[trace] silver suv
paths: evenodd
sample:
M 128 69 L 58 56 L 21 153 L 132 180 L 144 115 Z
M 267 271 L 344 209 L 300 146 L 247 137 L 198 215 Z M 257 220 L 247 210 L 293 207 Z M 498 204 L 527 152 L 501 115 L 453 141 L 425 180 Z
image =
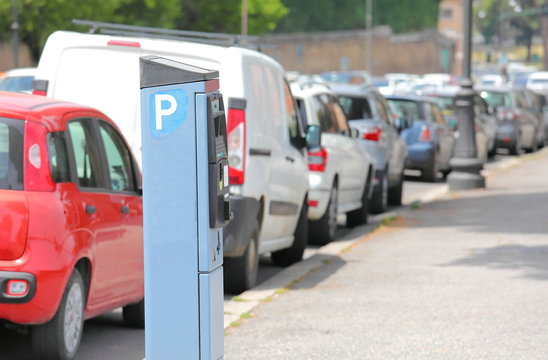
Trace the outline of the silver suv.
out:
M 407 156 L 407 149 L 399 134 L 400 130 L 397 117 L 393 115 L 386 100 L 380 92 L 372 85 L 333 84 L 331 88 L 338 96 L 339 102 L 352 128 L 359 130 L 359 134 L 362 144 L 374 160 L 375 168 L 374 185 L 371 206 L 372 213 L 380 213 L 386 210 L 388 203 L 395 205 L 401 204 L 405 164 Z
M 308 151 L 309 183 L 308 213 L 309 225 L 309 243 L 325 244 L 334 240 L 337 226 L 337 214 L 347 214 L 347 225 L 352 226 L 360 225 L 367 222 L 369 201 L 372 187 L 373 163 L 372 159 L 358 140 L 359 132 L 351 129 L 334 93 L 324 84 L 318 83 L 302 82 L 292 84 L 291 88 L 297 102 L 301 116 L 306 125 L 319 125 L 322 131 L 321 147 L 313 152 Z

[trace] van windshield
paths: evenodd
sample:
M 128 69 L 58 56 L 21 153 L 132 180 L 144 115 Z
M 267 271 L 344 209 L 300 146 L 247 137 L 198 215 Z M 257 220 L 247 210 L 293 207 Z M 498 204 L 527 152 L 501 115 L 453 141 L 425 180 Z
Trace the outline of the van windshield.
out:
M 0 189 L 5 190 L 23 190 L 23 121 L 5 118 L 0 118 Z

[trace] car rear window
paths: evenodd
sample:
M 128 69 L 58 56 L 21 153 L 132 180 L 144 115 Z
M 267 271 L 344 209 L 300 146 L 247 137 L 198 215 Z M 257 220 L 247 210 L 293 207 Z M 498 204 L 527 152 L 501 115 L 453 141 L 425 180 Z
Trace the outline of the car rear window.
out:
M 0 90 L 4 91 L 19 92 L 32 92 L 32 83 L 34 79 L 34 76 L 15 76 L 13 77 L 6 77 L 0 81 Z
M 501 107 L 508 108 L 512 108 L 512 102 L 510 96 L 510 94 L 506 93 L 487 91 L 480 91 L 480 95 L 486 102 L 490 106 L 494 108 Z
M 393 113 L 397 115 L 398 117 L 409 121 L 422 120 L 420 113 L 419 104 L 416 102 L 407 100 L 403 100 L 389 99 L 388 102 L 391 109 Z
M 7 190 L 23 190 L 23 121 L 5 118 L 0 118 L 0 189 Z
M 372 118 L 372 114 L 369 102 L 366 98 L 345 96 L 340 95 L 338 98 L 339 103 L 349 121 L 356 120 L 368 119 Z

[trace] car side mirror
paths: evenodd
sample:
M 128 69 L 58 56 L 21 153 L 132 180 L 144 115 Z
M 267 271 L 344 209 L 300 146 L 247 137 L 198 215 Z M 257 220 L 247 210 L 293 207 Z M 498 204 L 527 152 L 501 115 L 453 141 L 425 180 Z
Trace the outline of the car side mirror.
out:
M 321 130 L 320 126 L 316 125 L 308 125 L 306 133 L 306 147 L 309 152 L 311 152 L 318 151 L 321 147 Z

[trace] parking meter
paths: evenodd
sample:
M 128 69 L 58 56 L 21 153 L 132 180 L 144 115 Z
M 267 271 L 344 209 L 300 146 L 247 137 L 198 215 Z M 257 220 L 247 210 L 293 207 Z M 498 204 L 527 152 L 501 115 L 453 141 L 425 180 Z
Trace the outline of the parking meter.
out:
M 223 248 L 222 228 L 230 219 L 226 126 L 222 97 L 218 90 L 218 72 L 195 67 L 156 56 L 145 56 L 140 58 L 142 158 L 143 171 L 144 234 L 145 290 L 145 350 L 147 360 L 198 359 L 221 359 L 223 355 Z

